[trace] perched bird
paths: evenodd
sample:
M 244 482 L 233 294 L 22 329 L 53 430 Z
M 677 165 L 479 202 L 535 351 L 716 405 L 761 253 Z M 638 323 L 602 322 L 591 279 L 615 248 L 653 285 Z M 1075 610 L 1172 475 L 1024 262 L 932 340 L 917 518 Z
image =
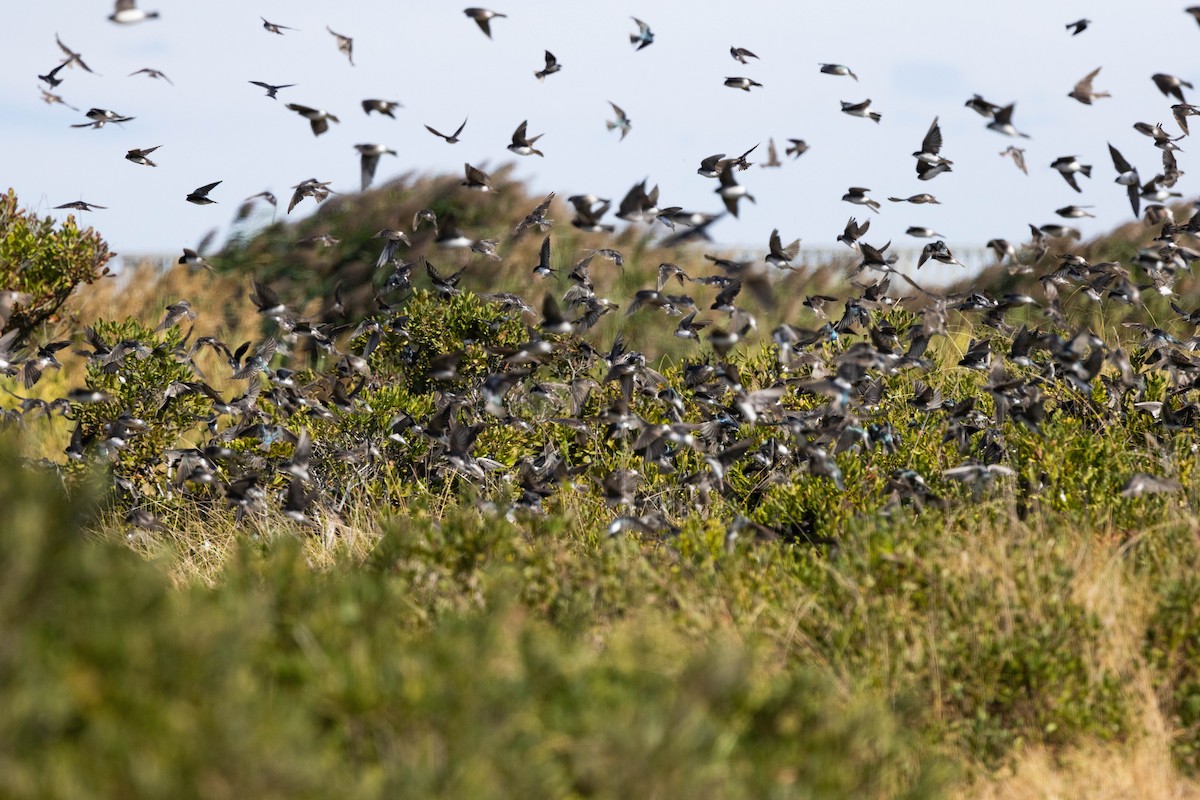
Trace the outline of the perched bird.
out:
M 633 16 L 632 18 L 640 30 L 635 34 L 630 34 L 630 42 L 635 46 L 635 50 L 641 50 L 653 43 L 654 39 L 654 35 L 649 26 L 643 21 Z
M 431 133 L 443 139 L 450 144 L 454 144 L 460 141 L 459 136 L 465 127 L 469 118 L 465 118 L 463 122 L 455 131 L 454 133 L 448 136 L 440 132 L 428 125 L 425 125 L 426 129 Z
M 1028 171 L 1025 156 L 1025 152 L 1024 148 L 1019 148 L 1011 144 L 1007 149 L 999 154 L 1001 157 L 1010 156 L 1015 164 L 1024 174 L 1028 175 Z
M 267 21 L 266 19 L 260 16 L 263 23 L 263 27 L 266 31 L 280 35 L 283 35 L 283 30 L 296 30 L 296 29 Z
M 249 83 L 260 87 L 266 90 L 266 96 L 273 99 L 277 99 L 276 95 L 279 90 L 295 86 L 295 84 L 274 85 L 258 81 L 249 81 Z
M 340 124 L 340 120 L 334 115 L 326 111 L 312 108 L 303 105 L 291 103 L 293 104 L 287 104 L 286 108 L 299 114 L 310 121 L 310 126 L 315 137 L 328 131 L 330 121 Z
M 1179 100 L 1180 103 L 1187 103 L 1181 87 L 1186 87 L 1190 89 L 1194 88 L 1193 84 L 1175 76 L 1161 73 L 1152 74 L 1152 79 L 1157 87 L 1164 96 L 1173 97 Z
M 523 156 L 533 155 L 544 156 L 542 152 L 532 147 L 543 134 L 531 137 L 527 137 L 527 121 L 523 121 L 518 127 L 512 135 L 511 144 L 506 148 L 515 154 Z
M 189 193 L 186 197 L 186 201 L 199 205 L 212 204 L 218 202 L 208 197 L 209 192 L 223 181 L 217 181 L 198 188 Z
M 616 115 L 616 120 L 606 122 L 607 129 L 611 130 L 619 128 L 621 132 L 620 138 L 622 141 L 631 129 L 631 121 L 623 110 L 613 102 L 609 101 Z
M 83 211 L 90 211 L 94 209 L 105 209 L 108 207 L 105 207 L 80 200 L 67 203 L 53 208 L 58 209 L 73 209 Z
M 760 59 L 757 55 L 747 49 L 739 47 L 731 46 L 730 51 L 731 57 L 742 64 L 748 64 L 747 59 L 749 58 Z
M 561 66 L 554 55 L 549 50 L 545 50 L 544 55 L 545 65 L 543 69 L 535 72 L 535 77 L 540 81 L 544 81 L 544 78 L 561 70 Z
M 1098 67 L 1075 84 L 1074 89 L 1067 95 L 1082 103 L 1088 105 L 1092 104 L 1093 99 L 1110 97 L 1111 95 L 1107 92 L 1098 92 L 1093 90 L 1092 85 L 1094 79 L 1103 67 Z
M 1072 31 L 1072 36 L 1076 36 L 1086 30 L 1091 23 L 1091 20 L 1085 19 L 1079 19 L 1078 21 L 1066 24 L 1065 28 Z
M 876 201 L 867 197 L 866 193 L 870 191 L 869 189 L 860 187 L 850 187 L 842 199 L 843 201 L 866 206 L 875 212 L 879 212 L 880 204 Z
M 363 110 L 368 116 L 374 111 L 394 119 L 393 110 L 404 107 L 399 102 L 377 99 L 366 99 L 361 102 Z
M 996 131 L 1005 135 L 1024 138 L 1030 138 L 1028 134 L 1019 131 L 1012 125 L 1012 117 L 1015 107 L 1015 102 L 995 111 L 993 121 L 987 125 L 988 129 Z
M 491 39 L 492 35 L 490 27 L 490 21 L 495 17 L 506 18 L 506 15 L 489 9 L 472 7 L 464 10 L 464 14 L 474 20 L 481 30 Z
M 872 100 L 868 99 L 859 103 L 850 103 L 845 101 L 841 101 L 841 108 L 842 112 L 852 116 L 856 116 L 870 119 L 878 123 L 881 118 L 880 114 L 869 109 Z
M 147 12 L 137 8 L 135 0 L 116 0 L 114 12 L 108 19 L 119 24 L 135 24 L 150 19 L 159 18 L 159 11 Z
M 912 154 L 917 160 L 916 170 L 919 180 L 930 180 L 940 174 L 951 171 L 952 162 L 939 155 L 943 142 L 941 130 L 936 116 L 922 141 L 921 149 Z
M 334 32 L 327 24 L 326 28 L 328 33 L 335 37 L 337 44 L 338 50 L 346 55 L 352 67 L 354 66 L 353 57 L 353 38 Z
M 847 66 L 839 64 L 822 63 L 820 66 L 820 73 L 825 74 L 839 76 L 848 76 L 858 81 L 857 75 L 853 72 Z
M 125 156 L 126 159 L 136 164 L 154 167 L 158 165 L 149 159 L 148 155 L 158 149 L 162 145 L 144 149 L 130 149 Z
M 372 181 L 381 156 L 385 154 L 397 155 L 396 151 L 379 144 L 358 144 L 354 147 L 361 155 L 361 191 L 365 191 L 370 185 Z
M 149 77 L 152 78 L 165 80 L 168 84 L 173 85 L 173 83 L 164 73 L 159 70 L 151 68 L 143 68 L 129 74 L 130 77 L 140 74 L 145 74 Z
M 1091 165 L 1084 165 L 1079 161 L 1077 156 L 1063 156 L 1056 159 L 1050 166 L 1059 172 L 1067 183 L 1077 192 L 1082 191 L 1078 184 L 1075 176 L 1077 173 L 1089 178 L 1091 173 Z
M 495 190 L 491 184 L 491 178 L 489 175 L 478 168 L 468 163 L 464 164 L 465 174 L 465 180 L 460 184 L 470 189 L 482 192 L 494 192 Z
M 752 87 L 761 87 L 762 84 L 745 77 L 726 77 L 724 81 L 724 85 L 731 88 L 740 89 L 749 92 Z

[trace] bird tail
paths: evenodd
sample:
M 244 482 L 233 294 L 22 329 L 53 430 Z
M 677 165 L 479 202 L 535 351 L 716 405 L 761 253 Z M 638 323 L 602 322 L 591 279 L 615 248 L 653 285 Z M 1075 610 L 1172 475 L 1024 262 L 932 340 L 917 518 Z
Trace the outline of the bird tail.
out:
M 1091 178 L 1091 173 L 1092 165 L 1082 165 L 1080 170 L 1082 174 L 1086 177 Z
M 866 199 L 866 205 L 874 211 L 878 212 L 880 208 L 880 203 L 872 199 Z

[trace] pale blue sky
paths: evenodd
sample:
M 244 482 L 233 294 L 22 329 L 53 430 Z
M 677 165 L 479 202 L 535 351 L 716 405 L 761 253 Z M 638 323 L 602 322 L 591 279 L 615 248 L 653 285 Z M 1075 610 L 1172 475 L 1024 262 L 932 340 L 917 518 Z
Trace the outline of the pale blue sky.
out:
M 805 138 L 811 151 L 780 169 L 752 169 L 738 176 L 759 202 L 712 228 L 719 241 L 732 245 L 765 244 L 772 227 L 810 247 L 833 247 L 849 215 L 873 218 L 869 242 L 921 245 L 903 234 L 910 224 L 934 227 L 952 244 L 980 244 L 993 237 L 1024 240 L 1028 223 L 1057 222 L 1056 207 L 1091 204 L 1099 218 L 1079 224 L 1088 234 L 1101 232 L 1132 217 L 1123 188 L 1116 185 L 1105 142 L 1113 142 L 1147 179 L 1161 169 L 1161 152 L 1131 127 L 1140 120 L 1176 130 L 1169 106 L 1149 78 L 1158 71 L 1195 79 L 1200 29 L 1177 2 L 848 2 L 564 2 L 560 0 L 497 0 L 492 42 L 452 3 L 144 0 L 162 18 L 133 26 L 110 24 L 111 3 L 43 0 L 11 8 L 0 32 L 3 181 L 39 212 L 78 198 L 109 207 L 84 216 L 120 253 L 176 253 L 216 225 L 225 229 L 242 198 L 268 188 L 284 199 L 293 184 L 313 176 L 346 193 L 358 190 L 357 143 L 379 142 L 400 152 L 381 161 L 376 183 L 409 171 L 461 173 L 463 162 L 494 167 L 513 160 L 533 192 L 593 193 L 617 200 L 642 177 L 661 186 L 663 204 L 709 211 L 721 209 L 715 182 L 695 174 L 701 158 L 721 151 L 733 155 L 774 136 L 782 156 L 787 137 Z M 919 183 L 912 156 L 934 116 L 940 117 L 953 172 Z M 101 75 L 66 68 L 56 91 L 82 112 L 42 103 L 36 79 L 60 61 L 56 32 Z M 984 128 L 987 121 L 962 105 L 976 91 L 998 105 L 1017 100 L 1015 124 L 1034 138 L 1018 142 Z M 1060 155 L 1078 155 L 1096 168 L 1077 195 L 1048 165 Z M 327 109 L 342 120 L 316 139 L 306 121 L 283 107 L 289 101 Z M 526 118 L 547 157 L 517 158 L 505 149 L 516 126 Z M 99 130 L 70 129 L 92 105 L 137 117 L 132 122 Z M 1089 107 L 1066 97 L 1077 79 L 1103 65 L 1094 87 L 1114 95 Z M 878 215 L 839 200 L 848 186 L 866 186 L 885 205 Z M 605 128 L 610 99 L 626 109 L 634 128 L 624 142 Z M 403 102 L 395 121 L 361 112 L 360 101 L 371 96 Z M 657 41 L 638 53 L 629 44 L 633 14 L 651 24 Z M 842 115 L 839 102 L 871 98 L 882 123 Z M 217 179 L 216 205 L 198 207 L 183 201 L 188 191 Z M 157 146 L 158 169 L 135 166 L 122 158 L 129 148 Z M 1027 148 L 1028 178 L 998 154 L 1011 142 Z M 942 206 L 890 205 L 886 196 L 935 193 Z M 326 25 L 355 38 L 355 67 L 339 53 Z M 424 123 L 449 133 L 469 114 L 461 143 L 451 146 L 427 133 Z M 747 75 L 765 85 L 749 94 L 722 86 L 725 76 Z M 861 81 L 818 74 L 818 62 L 845 62 Z M 534 77 L 548 48 L 564 67 L 541 84 Z M 299 84 L 271 101 L 247 80 Z M 729 56 L 730 45 L 746 47 L 762 57 L 744 67 Z M 300 29 L 278 37 L 263 30 L 259 16 Z M 176 85 L 128 74 L 145 66 L 164 71 Z M 1081 16 L 1094 20 L 1091 29 L 1073 38 L 1063 26 Z M 1179 166 L 1188 172 L 1190 144 L 1183 140 Z M 1176 187 L 1191 198 L 1191 174 Z M 295 213 L 313 210 L 309 199 Z

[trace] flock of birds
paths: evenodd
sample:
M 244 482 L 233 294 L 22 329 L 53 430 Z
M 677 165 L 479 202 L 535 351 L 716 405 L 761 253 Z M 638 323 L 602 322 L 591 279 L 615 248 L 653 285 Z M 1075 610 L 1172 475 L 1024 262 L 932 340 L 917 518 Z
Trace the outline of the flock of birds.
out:
M 817 294 L 804 299 L 813 327 L 782 323 L 771 335 L 780 357 L 774 383 L 756 388 L 745 385 L 731 354 L 759 333 L 754 308 L 775 309 L 778 273 L 799 268 L 799 243 L 772 231 L 764 258 L 743 261 L 706 254 L 712 275 L 689 274 L 672 262 L 659 265 L 656 283 L 617 303 L 599 294 L 590 273 L 595 263 L 625 264 L 620 249 L 591 248 L 569 268 L 552 259 L 553 192 L 512 231 L 513 240 L 533 230 L 546 234 L 529 282 L 566 281 L 566 292 L 539 289 L 540 305 L 513 293 L 483 295 L 528 322 L 528 342 L 492 352 L 500 367 L 476 381 L 458 373 L 464 351 L 441 353 L 430 369 L 439 404 L 427 420 L 400 414 L 381 438 L 341 450 L 314 442 L 301 423 L 299 433 L 270 424 L 264 404 L 287 417 L 333 418 L 366 410 L 368 391 L 379 383 L 368 362 L 380 344 L 418 324 L 392 299 L 408 290 L 420 269 L 441 297 L 457 294 L 466 268 L 445 276 L 424 258 L 405 260 L 417 232 L 429 226 L 436 247 L 502 261 L 501 239 L 471 236 L 453 220 L 424 209 L 408 230 L 381 229 L 379 313 L 339 340 L 343 319 L 302 320 L 270 288 L 255 281 L 253 301 L 276 335 L 234 348 L 212 337 L 185 338 L 173 356 L 195 369 L 196 379 L 163 387 L 162 408 L 187 394 L 208 397 L 210 442 L 164 453 L 171 492 L 218 485 L 240 515 L 265 504 L 273 472 L 287 476 L 282 509 L 302 523 L 331 512 L 334 487 L 320 485 L 320 458 L 360 465 L 364 470 L 419 438 L 429 445 L 414 470 L 423 477 L 455 477 L 478 486 L 516 485 L 507 509 L 536 510 L 562 486 L 595 485 L 616 514 L 609 532 L 671 533 L 680 515 L 706 506 L 712 493 L 729 491 L 725 476 L 734 465 L 768 483 L 812 475 L 843 486 L 838 457 L 897 451 L 904 435 L 879 418 L 888 374 L 931 369 L 928 344 L 946 333 L 949 311 L 978 315 L 981 336 L 972 340 L 958 366 L 985 372 L 994 413 L 983 413 L 974 395 L 950 399 L 921 382 L 903 402 L 935 419 L 964 461 L 941 475 L 981 486 L 1012 473 L 1002 428 L 1006 420 L 1036 431 L 1045 418 L 1052 384 L 1089 397 L 1096 378 L 1107 384 L 1111 412 L 1150 414 L 1164 436 L 1196 422 L 1200 409 L 1195 403 L 1144 401 L 1145 370 L 1167 371 L 1174 399 L 1195 387 L 1200 365 L 1190 354 L 1198 340 L 1182 341 L 1161 329 L 1142 326 L 1146 365 L 1135 371 L 1128 354 L 1083 328 L 1072 332 L 1062 304 L 1067 295 L 1142 306 L 1144 291 L 1167 297 L 1183 325 L 1200 326 L 1200 311 L 1182 308 L 1172 289 L 1200 255 L 1189 243 L 1200 231 L 1200 214 L 1177 220 L 1169 206 L 1182 173 L 1176 159 L 1197 107 L 1185 102 L 1191 83 L 1174 75 L 1154 74 L 1179 132 L 1139 121 L 1133 126 L 1157 148 L 1163 168 L 1147 179 L 1111 144 L 1115 181 L 1127 195 L 1134 213 L 1162 231 L 1131 263 L 1089 263 L 1068 249 L 1080 233 L 1066 224 L 1031 225 L 1028 243 L 994 239 L 987 244 L 1013 273 L 1038 273 L 1044 300 L 1024 294 L 946 296 L 897 271 L 890 244 L 868 244 L 869 221 L 851 217 L 837 240 L 849 248 L 857 294 L 843 299 Z M 699 453 L 704 467 L 679 476 L 670 490 L 644 494 L 642 472 L 629 466 L 592 477 L 551 442 L 510 467 L 474 451 L 479 434 L 490 425 L 560 426 L 643 460 L 647 471 L 676 474 L 685 453 Z M 604 349 L 587 343 L 585 333 L 623 305 L 625 314 L 660 314 L 675 319 L 674 336 L 708 344 L 707 356 L 684 367 L 685 386 L 676 388 L 619 338 Z M 700 241 L 718 215 L 665 205 L 643 179 L 617 205 L 618 220 L 670 228 L 667 245 Z M 697 174 L 711 180 L 728 214 L 755 198 L 740 180 L 759 145 L 734 157 L 720 153 L 701 158 Z M 76 428 L 66 454 L 112 453 L 151 423 L 123 412 L 95 430 Z M 1001 155 L 1028 170 L 1014 103 L 997 105 L 976 94 L 964 104 L 1012 143 Z M 32 355 L 16 351 L 8 334 L 0 340 L 0 370 L 32 386 L 69 342 L 49 342 Z M 916 178 L 927 183 L 953 170 L 936 117 L 913 155 Z M 85 357 L 109 372 L 155 348 L 155 342 L 108 342 L 89 329 Z M 579 193 L 570 197 L 575 229 L 600 236 L 614 232 L 610 199 Z M 890 475 L 888 505 L 942 503 L 926 476 L 905 467 Z M 206 346 L 219 353 L 247 390 L 229 401 L 206 381 L 193 360 Z M 336 367 L 301 386 L 293 369 L 276 365 L 303 336 Z M 294 442 L 294 454 L 283 465 L 233 452 L 227 445 L 242 436 Z M 730 547 L 740 539 L 814 538 L 804 524 L 772 529 L 738 515 L 728 528 Z M 80 390 L 56 405 L 27 399 L 9 415 L 70 410 L 72 404 L 108 401 L 103 393 Z M 928 239 L 918 262 L 959 263 L 937 231 L 912 226 L 907 235 Z M 66 67 L 89 69 L 81 55 L 59 40 L 65 59 L 41 78 L 46 102 L 64 102 L 52 93 Z M 122 486 L 133 495 L 130 524 L 157 529 L 144 484 L 126 479 Z M 1077 193 L 1095 166 L 1065 154 L 1050 164 Z M 1126 496 L 1181 489 L 1170 477 L 1136 473 L 1122 489 Z M 894 276 L 901 279 L 916 311 L 917 323 L 899 330 L 887 312 L 904 301 L 890 293 Z M 326 110 L 287 102 L 318 138 L 340 119 Z M 294 186 L 287 212 L 308 196 L 319 203 L 331 195 L 330 182 L 310 179 Z M 389 146 L 357 144 L 364 191 Z M 100 128 L 133 120 L 110 109 L 91 108 L 75 127 Z M 1093 88 L 1102 70 L 1096 67 L 1066 96 L 1089 105 L 1109 95 Z M 481 7 L 463 11 L 490 39 L 508 15 Z M 159 15 L 119 0 L 110 19 L 117 24 L 141 24 Z M 481 194 L 497 190 L 489 173 L 467 162 L 462 185 Z M 518 156 L 543 156 L 523 121 L 507 149 Z M 656 42 L 652 26 L 635 17 L 629 45 L 640 52 Z M 864 187 L 849 187 L 842 200 L 878 213 L 881 203 Z M 869 100 L 841 103 L 844 114 L 880 123 L 882 117 Z M 159 331 L 196 318 L 188 302 L 169 306 Z M 400 103 L 371 97 L 362 101 L 363 113 L 393 116 Z M 613 118 L 605 123 L 623 139 L 633 130 L 629 115 L 612 103 Z M 1015 308 L 1044 319 L 1044 327 L 1013 326 L 1005 318 Z M 184 194 L 190 203 L 211 204 L 219 179 Z M 858 81 L 849 65 L 822 63 L 821 74 Z M 154 168 L 152 145 L 125 154 L 133 164 Z M 729 76 L 724 86 L 748 92 L 763 87 L 751 77 Z M 705 304 L 682 292 L 689 285 L 715 291 L 707 317 Z M 330 30 L 334 45 L 353 63 L 353 38 Z M 554 54 L 545 51 L 540 82 L 564 69 Z M 733 45 L 729 56 L 740 66 L 759 60 L 750 49 Z M 1068 205 L 1057 212 L 1065 221 L 1090 216 L 1087 205 Z M 888 203 L 938 204 L 934 193 L 888 199 Z M 450 134 L 424 126 L 451 146 L 459 141 L 469 117 Z M 799 159 L 808 149 L 804 139 L 790 139 L 784 155 Z M 200 251 L 185 249 L 180 264 L 210 266 Z M 266 33 L 285 36 L 293 28 L 262 19 Z M 274 99 L 290 86 L 252 81 Z M 84 211 L 104 207 L 80 199 L 57 207 Z M 1072 37 L 1085 33 L 1091 21 L 1082 19 L 1065 26 Z M 773 138 L 763 168 L 781 165 Z M 242 202 L 278 203 L 265 191 Z M 157 69 L 134 72 L 168 81 Z M 1030 497 L 1045 488 L 1025 482 Z M 1200 23 L 1200 6 L 1185 9 Z

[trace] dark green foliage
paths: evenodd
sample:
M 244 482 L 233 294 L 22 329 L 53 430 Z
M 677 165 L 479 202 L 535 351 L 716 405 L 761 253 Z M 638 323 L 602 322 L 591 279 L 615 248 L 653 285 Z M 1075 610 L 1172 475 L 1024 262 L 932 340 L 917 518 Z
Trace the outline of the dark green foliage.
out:
M 21 293 L 22 297 L 14 303 L 5 300 L 0 315 L 0 325 L 5 331 L 18 329 L 17 343 L 25 342 L 37 327 L 54 316 L 76 287 L 92 283 L 107 274 L 106 264 L 113 255 L 98 232 L 91 228 L 80 229 L 72 214 L 57 229 L 51 216 L 39 218 L 20 207 L 14 191 L 10 189 L 0 197 L 0 291 Z
M 1145 643 L 1146 655 L 1155 668 L 1160 679 L 1157 687 L 1160 704 L 1166 716 L 1181 730 L 1174 744 L 1175 754 L 1192 770 L 1200 770 L 1200 578 L 1194 575 L 1194 564 L 1188 568 L 1191 574 L 1163 582 L 1163 595 L 1148 624 Z

